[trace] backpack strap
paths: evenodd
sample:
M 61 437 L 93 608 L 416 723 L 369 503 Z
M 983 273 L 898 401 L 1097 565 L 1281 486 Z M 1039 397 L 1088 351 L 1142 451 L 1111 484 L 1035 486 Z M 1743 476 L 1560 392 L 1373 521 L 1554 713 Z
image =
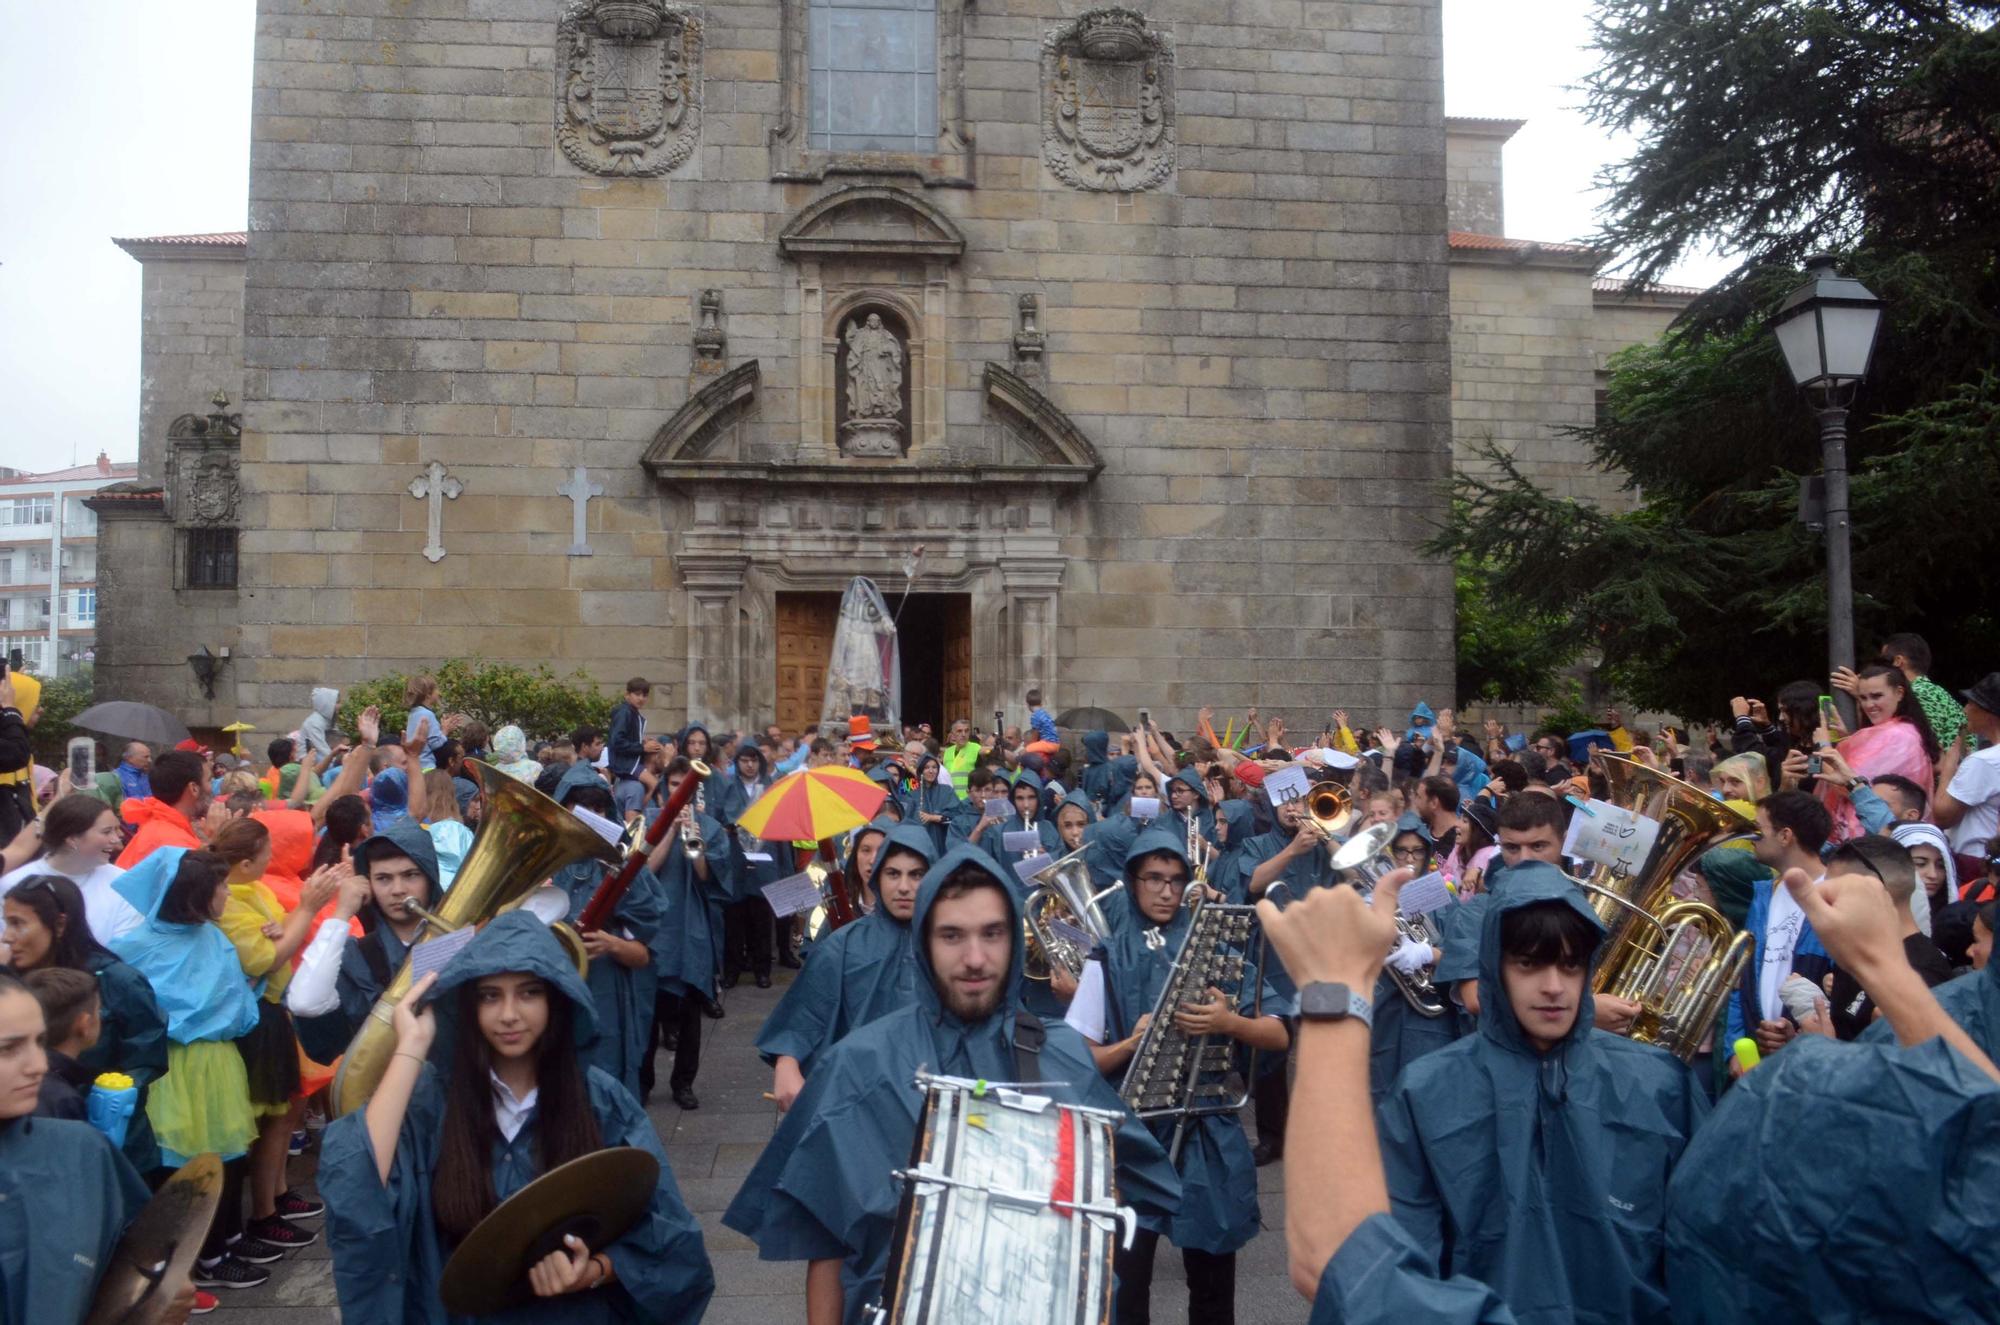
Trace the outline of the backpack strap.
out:
M 1043 1081 L 1039 1056 L 1046 1039 L 1046 1028 L 1038 1016 L 1024 1009 L 1017 1012 L 1012 1041 L 1015 1080 L 1022 1085 L 1037 1085 Z

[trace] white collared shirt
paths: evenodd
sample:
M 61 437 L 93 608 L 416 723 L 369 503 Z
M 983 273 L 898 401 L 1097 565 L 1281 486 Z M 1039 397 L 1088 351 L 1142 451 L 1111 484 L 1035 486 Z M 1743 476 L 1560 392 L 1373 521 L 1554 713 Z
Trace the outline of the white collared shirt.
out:
M 517 1099 L 505 1082 L 489 1068 L 489 1075 L 493 1091 L 496 1124 L 509 1144 L 514 1140 L 537 1105 L 539 1089 L 531 1089 L 523 1099 Z

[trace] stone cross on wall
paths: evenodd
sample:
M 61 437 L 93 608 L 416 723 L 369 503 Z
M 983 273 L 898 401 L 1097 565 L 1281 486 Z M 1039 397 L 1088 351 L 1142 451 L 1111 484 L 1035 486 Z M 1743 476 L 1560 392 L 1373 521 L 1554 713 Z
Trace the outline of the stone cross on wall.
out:
M 573 541 L 568 550 L 568 556 L 590 556 L 594 553 L 587 540 L 587 506 L 592 497 L 602 497 L 605 489 L 600 485 L 590 483 L 586 466 L 578 465 L 574 470 L 570 481 L 557 489 L 557 494 L 571 499 L 573 510 Z
M 456 499 L 463 490 L 463 485 L 458 478 L 449 476 L 441 463 L 432 460 L 423 476 L 413 480 L 408 490 L 413 497 L 428 502 L 427 530 L 428 540 L 422 554 L 433 563 L 440 561 L 447 553 L 442 543 L 442 516 L 444 499 Z

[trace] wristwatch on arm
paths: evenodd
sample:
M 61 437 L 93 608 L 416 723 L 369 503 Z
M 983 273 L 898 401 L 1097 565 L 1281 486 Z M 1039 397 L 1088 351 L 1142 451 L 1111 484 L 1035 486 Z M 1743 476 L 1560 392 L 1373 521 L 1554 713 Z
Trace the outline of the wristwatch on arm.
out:
M 1335 1021 L 1352 1018 L 1372 1028 L 1372 1004 L 1369 998 L 1338 982 L 1311 982 L 1300 988 L 1300 1015 L 1306 1021 Z

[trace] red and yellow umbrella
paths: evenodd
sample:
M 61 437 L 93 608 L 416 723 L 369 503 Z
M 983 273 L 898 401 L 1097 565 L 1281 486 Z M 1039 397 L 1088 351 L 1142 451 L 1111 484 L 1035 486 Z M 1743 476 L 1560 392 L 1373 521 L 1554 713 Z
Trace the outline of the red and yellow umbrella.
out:
M 859 770 L 840 765 L 799 770 L 782 778 L 740 816 L 737 823 L 745 833 L 770 841 L 822 841 L 869 822 L 887 798 L 887 790 Z

